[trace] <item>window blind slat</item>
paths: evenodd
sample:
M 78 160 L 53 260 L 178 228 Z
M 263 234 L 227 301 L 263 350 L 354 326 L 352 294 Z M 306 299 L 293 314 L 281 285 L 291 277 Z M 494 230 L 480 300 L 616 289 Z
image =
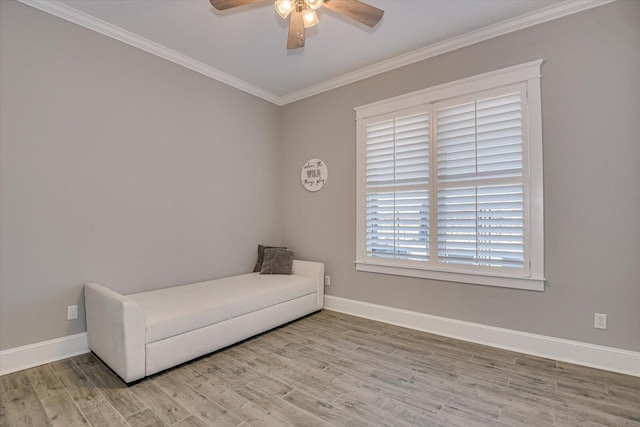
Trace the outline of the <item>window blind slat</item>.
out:
M 523 188 L 521 184 L 513 185 L 487 186 L 478 186 L 450 189 L 441 189 L 438 193 L 438 259 L 442 263 L 513 268 L 523 268 L 524 258 L 524 221 Z
M 407 185 L 427 184 L 429 179 L 428 159 L 429 155 L 429 123 L 428 114 L 424 113 L 368 125 L 366 129 L 367 141 L 367 162 L 366 166 L 367 186 L 371 188 Z
M 523 161 L 521 94 L 517 92 L 493 97 L 440 108 L 437 103 L 434 108 L 437 119 L 437 129 L 433 132 L 437 138 L 436 167 L 438 182 L 449 183 L 446 188 L 437 188 L 436 214 L 438 263 L 515 268 L 524 268 L 524 204 L 522 179 Z M 429 210 L 430 126 L 428 112 L 367 125 L 365 129 L 367 141 L 366 160 L 367 203 L 366 210 L 366 255 L 401 260 L 429 260 Z M 500 179 L 513 184 L 482 184 L 488 179 Z M 393 191 L 387 188 L 401 185 L 403 191 Z M 416 187 L 414 192 L 403 190 Z M 375 190 L 383 186 L 386 190 Z
M 376 193 L 367 194 L 367 214 L 366 218 L 367 238 L 366 243 L 368 256 L 383 257 L 404 260 L 429 260 L 429 195 L 427 190 L 420 191 L 411 191 Z
M 452 182 L 476 179 L 484 179 L 506 177 L 518 177 L 522 175 L 523 166 L 522 147 L 522 119 L 520 99 L 520 92 L 488 99 L 479 99 L 472 103 L 437 110 L 438 127 L 437 131 L 438 143 L 437 164 L 438 178 L 444 182 Z

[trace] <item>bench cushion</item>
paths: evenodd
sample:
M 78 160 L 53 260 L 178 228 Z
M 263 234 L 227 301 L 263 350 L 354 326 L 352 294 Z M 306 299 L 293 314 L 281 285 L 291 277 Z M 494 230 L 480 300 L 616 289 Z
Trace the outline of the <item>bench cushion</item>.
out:
M 242 275 L 153 291 L 127 295 L 127 297 L 139 303 L 145 316 L 146 332 L 146 344 L 150 343 L 210 325 L 316 292 L 316 285 L 313 279 L 295 275 L 262 275 L 256 273 Z

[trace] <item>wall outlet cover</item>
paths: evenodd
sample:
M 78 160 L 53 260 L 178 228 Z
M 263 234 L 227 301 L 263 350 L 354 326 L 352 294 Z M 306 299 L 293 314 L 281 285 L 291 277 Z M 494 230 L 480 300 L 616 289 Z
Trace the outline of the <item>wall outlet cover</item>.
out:
M 78 315 L 78 309 L 77 305 L 67 306 L 67 320 L 73 320 L 77 319 Z
M 595 313 L 594 318 L 594 327 L 598 329 L 602 329 L 606 330 L 607 328 L 607 315 L 605 314 L 599 313 Z

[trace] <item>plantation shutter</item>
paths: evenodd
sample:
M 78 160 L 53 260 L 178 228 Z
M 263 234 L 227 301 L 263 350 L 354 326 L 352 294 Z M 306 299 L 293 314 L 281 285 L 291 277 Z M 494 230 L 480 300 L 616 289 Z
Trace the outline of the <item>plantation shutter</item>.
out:
M 357 166 L 356 271 L 531 290 L 544 290 L 544 225 L 543 168 L 540 78 L 542 59 L 424 89 L 355 108 L 357 124 Z
M 418 260 L 427 261 L 429 257 L 429 115 L 426 111 L 420 113 L 367 124 L 365 129 L 366 137 L 366 251 L 368 256 L 404 260 Z
M 435 106 L 437 125 L 437 239 L 438 261 L 442 263 L 474 266 L 524 268 L 524 195 L 523 172 L 523 133 L 522 90 L 512 88 L 496 95 L 494 90 L 490 95 L 467 98 L 463 102 L 449 101 Z

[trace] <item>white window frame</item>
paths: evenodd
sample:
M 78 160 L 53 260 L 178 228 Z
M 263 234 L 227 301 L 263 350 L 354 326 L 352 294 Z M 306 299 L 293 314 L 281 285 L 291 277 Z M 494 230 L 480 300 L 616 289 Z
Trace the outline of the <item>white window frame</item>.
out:
M 478 75 L 380 101 L 355 108 L 357 128 L 357 191 L 356 270 L 370 272 L 518 289 L 544 291 L 544 231 L 542 129 L 540 84 L 542 59 Z M 447 265 L 445 269 L 419 262 L 403 262 L 367 256 L 366 249 L 366 211 L 367 195 L 366 172 L 366 119 L 400 114 L 404 111 L 454 98 L 517 84 L 524 85 L 526 98 L 523 102 L 527 109 L 523 129 L 524 148 L 523 167 L 525 230 L 524 254 L 526 266 L 515 272 L 502 268 L 489 271 L 470 271 L 462 266 Z M 430 168 L 432 176 L 437 167 L 432 161 Z M 432 140 L 431 155 L 435 155 L 434 144 Z M 438 254 L 431 251 L 431 257 L 436 258 Z M 434 193 L 429 196 L 434 200 Z

